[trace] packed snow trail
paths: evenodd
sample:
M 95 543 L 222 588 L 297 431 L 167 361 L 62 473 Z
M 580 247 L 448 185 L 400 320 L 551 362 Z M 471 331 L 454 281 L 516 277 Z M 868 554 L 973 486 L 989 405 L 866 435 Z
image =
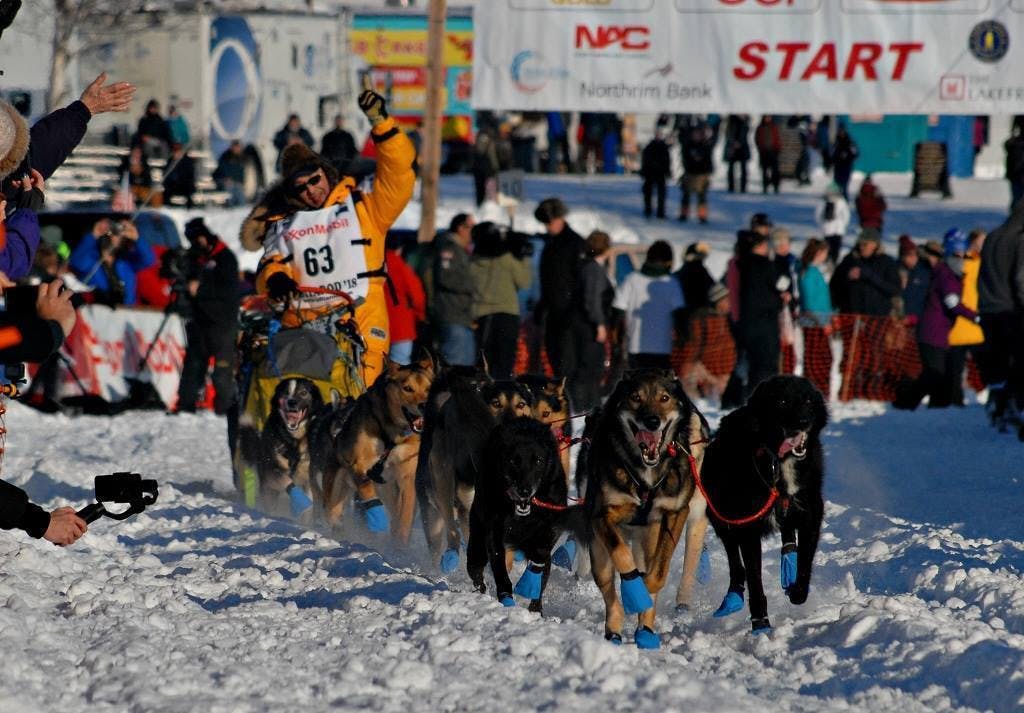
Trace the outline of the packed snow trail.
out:
M 408 711 L 410 705 L 438 711 L 501 709 L 740 711 L 883 711 L 1020 710 L 1024 700 L 1024 586 L 1024 528 L 1011 513 L 1021 507 L 1019 443 L 986 428 L 980 407 L 902 414 L 869 403 L 837 407 L 826 435 L 828 510 L 810 598 L 805 607 L 791 607 L 778 587 L 778 548 L 766 547 L 765 581 L 775 633 L 771 639 L 751 637 L 745 612 L 720 621 L 709 617 L 726 588 L 726 567 L 720 544 L 709 534 L 714 574 L 689 614 L 674 613 L 670 594 L 658 606 L 663 650 L 643 653 L 629 643 L 616 648 L 602 640 L 603 604 L 594 584 L 556 570 L 548 589 L 546 620 L 471 592 L 463 569 L 444 580 L 426 565 L 418 531 L 411 552 L 396 552 L 352 523 L 343 542 L 249 510 L 234 502 L 220 422 L 211 416 L 127 415 L 112 419 L 48 417 L 14 405 L 7 419 L 11 434 L 3 472 L 46 506 L 86 503 L 95 474 L 129 468 L 161 481 L 158 505 L 125 523 L 98 521 L 77 545 L 63 550 L 12 532 L 0 537 L 0 644 L 5 652 L 0 711 L 41 711 L 67 707 L 106 711 L 210 711 L 355 710 Z

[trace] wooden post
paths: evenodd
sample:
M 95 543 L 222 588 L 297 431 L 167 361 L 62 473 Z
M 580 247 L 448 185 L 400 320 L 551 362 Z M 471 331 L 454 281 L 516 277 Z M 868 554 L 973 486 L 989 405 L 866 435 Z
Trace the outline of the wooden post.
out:
M 427 81 L 426 100 L 419 161 L 421 188 L 421 222 L 417 240 L 422 243 L 432 241 L 435 234 L 436 212 L 439 190 L 442 107 L 441 103 L 444 73 L 443 41 L 446 12 L 446 0 L 431 0 L 429 8 L 427 52 Z

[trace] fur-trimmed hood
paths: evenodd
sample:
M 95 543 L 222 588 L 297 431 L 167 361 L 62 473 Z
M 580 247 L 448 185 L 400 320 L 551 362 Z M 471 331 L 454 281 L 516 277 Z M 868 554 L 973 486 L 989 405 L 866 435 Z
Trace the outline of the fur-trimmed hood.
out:
M 28 152 L 30 137 L 29 129 L 25 120 L 12 105 L 6 102 L 0 101 L 0 155 L 0 179 L 5 178 L 15 171 L 24 160 Z
M 297 198 L 290 196 L 286 188 L 286 183 L 282 180 L 272 186 L 264 195 L 243 222 L 240 231 L 240 243 L 246 251 L 262 251 L 264 238 L 270 223 L 276 221 L 308 207 Z M 318 156 L 320 166 L 326 174 L 333 191 L 341 180 L 337 171 L 327 162 Z M 345 180 L 353 185 L 353 181 Z

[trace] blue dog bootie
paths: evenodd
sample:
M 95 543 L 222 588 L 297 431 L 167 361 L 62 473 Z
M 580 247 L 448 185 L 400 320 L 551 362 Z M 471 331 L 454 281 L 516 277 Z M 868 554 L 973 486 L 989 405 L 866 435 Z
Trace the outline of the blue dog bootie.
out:
M 544 565 L 532 562 L 529 562 L 527 566 L 514 588 L 514 593 L 522 597 L 532 600 L 541 598 L 543 578 Z
M 654 603 L 639 571 L 634 569 L 631 573 L 621 575 L 620 591 L 625 614 L 638 614 L 653 607 Z
M 526 560 L 525 553 L 521 550 L 517 549 L 513 551 L 513 561 L 517 563 Z
M 555 551 L 552 556 L 552 564 L 558 567 L 568 570 L 572 569 L 575 559 L 577 551 L 577 546 L 574 539 L 569 538 L 560 546 Z
M 658 634 L 648 627 L 644 626 L 637 629 L 634 636 L 634 641 L 639 649 L 650 650 L 655 650 L 660 648 L 661 641 Z
M 700 584 L 705 585 L 710 582 L 712 573 L 710 557 L 706 547 L 703 547 L 696 572 L 696 579 Z
M 447 549 L 442 555 L 440 562 L 440 569 L 443 574 L 449 574 L 458 568 L 460 560 L 460 554 L 458 550 L 454 549 Z
M 388 532 L 389 524 L 389 519 L 381 501 L 378 499 L 371 499 L 360 504 L 364 515 L 367 527 L 371 532 L 378 533 Z
M 714 617 L 719 618 L 733 614 L 743 609 L 744 602 L 742 593 L 729 590 L 719 607 L 713 614 Z
M 781 559 L 780 574 L 781 586 L 784 591 L 789 589 L 797 581 L 798 569 L 798 558 L 795 543 L 783 544 Z
M 312 507 L 313 503 L 303 489 L 292 483 L 286 489 L 289 498 L 292 515 L 297 518 Z
M 500 602 L 504 607 L 509 608 L 515 607 L 515 602 L 511 594 L 501 594 L 498 598 Z
M 751 620 L 752 628 L 752 635 L 757 636 L 770 636 L 773 631 L 773 629 L 768 617 L 764 617 Z

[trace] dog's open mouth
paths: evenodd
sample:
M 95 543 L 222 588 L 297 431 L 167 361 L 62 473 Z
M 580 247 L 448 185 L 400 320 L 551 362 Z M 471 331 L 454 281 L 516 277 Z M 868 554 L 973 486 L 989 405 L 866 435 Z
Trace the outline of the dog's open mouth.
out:
M 640 452 L 643 463 L 649 467 L 654 467 L 660 462 L 661 454 L 661 448 L 664 438 L 664 431 L 653 431 L 641 429 L 634 423 L 630 421 L 630 427 L 633 432 L 634 440 Z
M 280 413 L 287 429 L 291 432 L 298 430 L 306 418 L 307 410 L 298 408 L 289 408 L 285 407 L 280 409 Z
M 801 431 L 784 439 L 779 447 L 778 456 L 780 459 L 791 453 L 795 458 L 800 459 L 806 456 L 806 452 L 807 432 Z
M 424 425 L 424 418 L 422 415 L 418 415 L 403 406 L 403 412 L 409 424 L 411 431 L 418 434 L 422 432 Z
M 531 501 L 533 496 L 531 495 L 524 498 L 521 492 L 513 485 L 509 484 L 505 494 L 507 498 L 513 505 L 514 513 L 516 517 L 525 517 L 529 515 L 531 511 Z

